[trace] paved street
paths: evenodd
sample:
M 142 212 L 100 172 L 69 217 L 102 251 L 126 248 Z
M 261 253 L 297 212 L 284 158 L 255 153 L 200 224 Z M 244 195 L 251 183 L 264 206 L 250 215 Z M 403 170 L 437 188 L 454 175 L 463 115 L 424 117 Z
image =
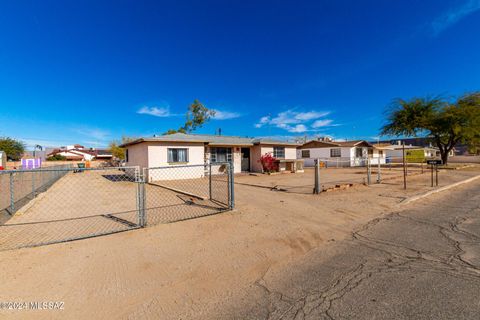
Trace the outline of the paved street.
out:
M 240 305 L 218 312 L 224 316 L 255 319 L 480 319 L 480 181 L 450 190 L 400 208 L 398 212 L 394 212 L 372 221 L 353 234 L 351 240 L 331 243 L 327 248 L 311 250 L 302 260 L 283 268 L 272 267 L 265 271 L 265 275 L 255 283 Z

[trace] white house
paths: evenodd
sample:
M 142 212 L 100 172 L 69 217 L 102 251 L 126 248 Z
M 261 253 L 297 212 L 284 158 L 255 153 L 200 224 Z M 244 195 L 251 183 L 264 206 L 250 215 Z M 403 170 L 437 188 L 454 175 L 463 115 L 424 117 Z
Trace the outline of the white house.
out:
M 297 144 L 289 142 L 266 139 L 259 139 L 243 137 L 211 135 L 175 133 L 175 134 L 158 136 L 138 139 L 120 146 L 126 149 L 126 166 L 138 166 L 142 168 L 152 168 L 159 167 L 163 169 L 151 170 L 148 180 L 194 178 L 203 177 L 208 163 L 215 164 L 229 162 L 233 162 L 234 172 L 262 172 L 263 168 L 259 161 L 261 156 L 270 153 L 277 159 L 280 171 L 287 171 L 296 172 L 303 169 L 303 164 L 296 159 L 296 150 Z M 190 166 L 182 170 L 168 170 L 168 168 L 174 168 L 183 165 Z M 198 170 L 191 166 L 197 164 Z M 183 171 L 182 177 L 178 175 Z M 157 177 L 153 176 L 155 171 Z
M 62 156 L 66 158 L 66 160 L 81 161 L 102 160 L 109 160 L 113 157 L 110 151 L 105 149 L 85 148 L 84 146 L 77 144 L 69 146 L 64 146 L 53 150 L 47 154 L 47 157 L 58 155 Z
M 422 161 L 429 158 L 433 158 L 440 157 L 440 152 L 438 148 L 432 147 L 425 147 L 408 145 L 404 146 L 396 144 L 398 145 L 390 145 L 385 147 L 387 158 L 392 162 L 403 162 L 403 150 L 405 147 L 405 156 L 408 161 L 413 161 L 417 162 Z M 453 150 L 451 153 L 453 154 Z
M 297 158 L 305 160 L 304 161 L 305 166 L 314 166 L 315 159 L 318 159 L 323 162 L 326 167 L 343 167 L 362 166 L 366 165 L 368 158 L 371 164 L 385 163 L 385 154 L 383 150 L 378 148 L 366 141 L 362 140 L 339 142 L 320 141 L 312 140 L 297 148 Z

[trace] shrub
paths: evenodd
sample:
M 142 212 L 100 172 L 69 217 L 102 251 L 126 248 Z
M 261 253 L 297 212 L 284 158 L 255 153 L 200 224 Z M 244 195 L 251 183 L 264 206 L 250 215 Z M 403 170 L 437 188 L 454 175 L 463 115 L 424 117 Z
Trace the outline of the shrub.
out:
M 263 170 L 263 171 L 269 173 L 278 171 L 278 165 L 276 162 L 277 158 L 273 157 L 271 153 L 268 153 L 260 157 L 262 158 L 260 158 L 259 162 L 262 164 Z
M 48 161 L 62 161 L 66 160 L 66 157 L 59 154 L 54 154 L 56 155 L 51 156 L 46 159 Z

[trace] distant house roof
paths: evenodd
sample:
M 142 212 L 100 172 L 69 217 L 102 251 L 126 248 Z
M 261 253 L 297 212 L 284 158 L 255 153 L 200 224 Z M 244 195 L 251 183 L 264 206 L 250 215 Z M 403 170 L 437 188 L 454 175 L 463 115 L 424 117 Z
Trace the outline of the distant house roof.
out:
M 289 145 L 293 146 L 297 146 L 298 144 L 290 142 L 275 140 L 271 139 L 255 138 L 232 136 L 209 135 L 203 134 L 192 134 L 174 133 L 176 134 L 165 135 L 154 137 L 147 137 L 138 139 L 121 145 L 121 147 L 124 147 L 144 142 L 176 142 L 199 143 L 209 144 L 213 146 L 217 145 L 218 146 L 224 145 L 229 146 L 251 146 L 261 144 Z
M 74 157 L 78 157 L 82 158 L 87 154 L 95 157 L 102 158 L 111 158 L 112 156 L 111 152 L 109 150 L 105 149 L 89 149 L 91 150 L 83 149 L 78 149 L 74 148 L 76 149 L 55 149 L 48 153 L 47 156 L 51 156 L 62 153 L 67 153 L 72 154 L 77 156 L 68 156 L 67 154 L 67 159 Z
M 362 146 L 367 147 L 373 147 L 373 145 L 364 140 L 354 140 L 350 141 L 334 142 L 312 140 L 306 143 L 299 147 L 299 149 L 323 148 L 346 147 L 358 147 Z

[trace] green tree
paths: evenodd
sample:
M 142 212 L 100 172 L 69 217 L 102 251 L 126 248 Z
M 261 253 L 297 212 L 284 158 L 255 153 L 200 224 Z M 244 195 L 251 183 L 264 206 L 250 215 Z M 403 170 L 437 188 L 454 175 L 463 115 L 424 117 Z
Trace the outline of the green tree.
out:
M 117 159 L 124 160 L 125 158 L 125 148 L 120 147 L 120 145 L 130 142 L 136 139 L 137 138 L 123 136 L 120 141 L 114 140 L 110 142 L 109 147 L 109 151 L 111 152 L 113 157 Z
M 448 164 L 448 154 L 454 147 L 459 142 L 471 145 L 478 143 L 480 136 L 480 92 L 469 93 L 464 95 L 453 102 L 438 97 L 432 98 L 413 98 L 409 100 L 397 99 L 393 103 L 388 111 L 387 119 L 387 123 L 382 129 L 382 135 L 407 136 L 422 136 L 430 138 L 433 143 L 438 147 L 444 164 Z
M 170 129 L 164 134 L 185 133 L 190 133 L 201 127 L 206 123 L 215 115 L 215 111 L 209 109 L 202 104 L 199 100 L 195 99 L 191 105 L 190 105 L 186 114 L 186 120 L 184 125 L 178 129 Z
M 2 137 L 4 138 L 0 138 L 0 150 L 5 152 L 7 156 L 7 159 L 17 161 L 21 159 L 25 150 L 25 145 L 23 142 L 7 137 Z

